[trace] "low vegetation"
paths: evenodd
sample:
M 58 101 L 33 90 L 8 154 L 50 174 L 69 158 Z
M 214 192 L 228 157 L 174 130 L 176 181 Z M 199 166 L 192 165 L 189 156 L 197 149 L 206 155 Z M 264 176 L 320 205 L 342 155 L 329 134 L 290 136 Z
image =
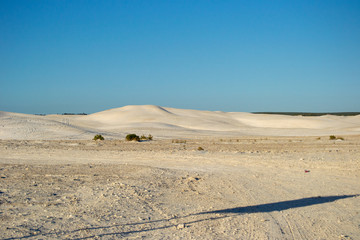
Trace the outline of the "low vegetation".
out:
M 300 112 L 253 112 L 253 114 L 274 114 L 279 115 L 298 116 L 322 116 L 326 115 L 343 116 L 355 116 L 360 115 L 360 112 L 337 112 L 319 113 Z
M 186 141 L 187 140 L 174 139 L 173 138 L 172 143 L 184 143 L 185 145 Z
M 150 133 L 148 136 L 142 135 L 139 137 L 138 135 L 134 134 L 129 134 L 124 138 L 128 141 L 149 141 L 153 140 L 153 137 Z
M 153 137 L 150 133 L 147 137 L 144 135 L 141 136 L 140 139 L 141 140 L 149 141 L 153 140 Z
M 60 115 L 89 115 L 86 113 L 63 113 Z
M 197 147 L 199 148 L 196 150 L 200 151 L 204 151 L 205 150 L 201 147 Z
M 240 139 L 219 139 L 220 142 L 240 142 Z
M 140 141 L 140 137 L 135 134 L 128 134 L 125 139 L 128 141 Z
M 94 141 L 99 140 L 104 140 L 104 137 L 102 135 L 98 134 L 94 136 L 93 140 L 96 140 Z
M 334 135 L 332 135 L 328 138 L 331 140 L 344 140 L 344 138 L 342 137 L 337 137 Z

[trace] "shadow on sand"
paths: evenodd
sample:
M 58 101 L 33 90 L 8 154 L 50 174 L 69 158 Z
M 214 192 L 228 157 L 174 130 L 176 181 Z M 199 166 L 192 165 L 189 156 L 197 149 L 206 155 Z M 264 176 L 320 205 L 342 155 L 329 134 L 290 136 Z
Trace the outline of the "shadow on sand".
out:
M 304 207 L 314 205 L 326 203 L 334 201 L 351 197 L 356 197 L 360 195 L 340 195 L 338 196 L 326 196 L 322 197 L 322 196 L 315 197 L 305 198 L 294 200 L 284 201 L 257 205 L 242 207 L 231 208 L 212 211 L 199 213 L 197 214 L 224 213 L 243 213 L 241 214 L 250 213 L 263 213 L 277 211 L 281 211 L 289 209 Z
M 119 224 L 108 226 L 91 227 L 55 233 L 51 232 L 46 233 L 41 231 L 39 234 L 8 238 L 3 240 L 18 239 L 23 239 L 44 236 L 50 236 L 58 238 L 63 238 L 60 236 L 75 234 L 75 236 L 71 239 L 86 239 L 99 238 L 107 236 L 125 237 L 126 235 L 146 232 L 176 227 L 180 224 L 184 224 L 184 226 L 189 226 L 189 225 L 201 222 L 221 219 L 243 214 L 260 213 L 266 213 L 276 211 L 280 211 L 297 208 L 333 202 L 337 200 L 360 196 L 359 193 L 355 195 L 323 196 L 314 197 L 285 201 L 250 206 L 231 208 L 201 212 L 182 216 L 180 217 L 163 219 L 148 221 L 131 223 Z M 76 237 L 77 233 L 85 230 L 89 234 L 88 236 Z M 111 230 L 107 233 L 91 234 L 91 230 L 102 230 L 100 231 Z M 209 214 L 218 214 L 215 216 L 201 217 Z M 187 219 L 188 217 L 197 217 L 198 219 Z M 157 224 L 157 226 L 153 226 L 153 224 Z

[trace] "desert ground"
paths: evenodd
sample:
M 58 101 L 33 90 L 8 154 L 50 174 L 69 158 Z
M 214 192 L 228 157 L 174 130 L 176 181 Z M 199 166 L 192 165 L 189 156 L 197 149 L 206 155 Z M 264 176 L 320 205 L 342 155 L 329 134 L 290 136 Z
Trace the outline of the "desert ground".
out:
M 0 111 L 0 239 L 233 239 L 360 239 L 360 116 L 347 117 L 335 116 L 309 117 L 215 112 L 177 109 L 152 106 L 129 106 L 84 116 L 64 116 L 60 115 L 38 116 Z M 153 135 L 154 141 L 128 142 L 123 139 L 129 133 Z M 103 134 L 105 141 L 93 141 L 94 134 Z M 329 135 L 335 135 L 338 139 L 330 140 Z

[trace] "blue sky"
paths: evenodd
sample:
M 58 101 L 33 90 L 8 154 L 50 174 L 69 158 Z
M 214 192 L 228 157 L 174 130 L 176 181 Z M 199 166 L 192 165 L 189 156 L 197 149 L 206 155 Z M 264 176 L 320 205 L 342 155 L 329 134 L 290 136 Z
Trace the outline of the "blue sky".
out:
M 34 1 L 2 0 L 0 4 L 0 110 L 27 113 L 95 112 L 127 105 L 150 104 L 170 107 L 206 110 L 237 111 L 302 111 L 313 112 L 360 111 L 360 1 L 303 0 L 297 1 L 219 1 L 150 1 L 100 1 L 38 0 Z

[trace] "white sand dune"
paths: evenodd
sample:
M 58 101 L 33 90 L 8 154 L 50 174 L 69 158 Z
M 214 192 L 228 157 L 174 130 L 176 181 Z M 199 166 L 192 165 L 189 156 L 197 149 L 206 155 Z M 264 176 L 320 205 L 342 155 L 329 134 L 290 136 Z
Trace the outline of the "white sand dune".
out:
M 122 137 L 130 132 L 145 134 L 150 133 L 159 137 L 186 137 L 220 135 L 218 136 L 253 135 L 294 136 L 308 136 L 336 134 L 350 135 L 355 134 L 360 134 L 360 116 L 333 116 L 329 115 L 318 117 L 288 116 L 280 115 L 257 114 L 234 112 L 206 111 L 180 109 L 147 105 L 136 106 L 132 105 L 108 110 L 84 116 L 60 115 L 37 116 L 26 114 L 0 112 L 0 139 L 88 139 L 98 132 L 110 138 Z

